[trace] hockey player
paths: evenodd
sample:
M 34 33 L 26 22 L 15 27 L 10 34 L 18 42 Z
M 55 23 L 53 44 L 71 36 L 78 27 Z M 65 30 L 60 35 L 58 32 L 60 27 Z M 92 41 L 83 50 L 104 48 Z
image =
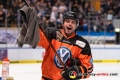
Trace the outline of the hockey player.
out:
M 58 59 L 50 45 L 44 35 L 41 30 L 39 30 L 40 38 L 40 42 L 39 40 L 38 46 L 42 46 L 46 50 L 45 55 L 43 59 L 42 66 L 41 65 L 42 73 L 42 80 L 77 80 L 85 78 L 89 78 L 91 76 L 87 75 L 93 71 L 93 61 L 91 51 L 91 49 L 88 42 L 83 38 L 82 37 L 77 35 L 75 31 L 79 23 L 79 19 L 75 12 L 71 12 L 73 11 L 69 11 L 65 13 L 63 17 L 63 23 L 62 25 L 63 29 L 57 30 L 47 30 L 44 32 L 48 35 L 47 36 L 51 42 L 60 58 L 65 65 L 65 67 L 64 68 Z

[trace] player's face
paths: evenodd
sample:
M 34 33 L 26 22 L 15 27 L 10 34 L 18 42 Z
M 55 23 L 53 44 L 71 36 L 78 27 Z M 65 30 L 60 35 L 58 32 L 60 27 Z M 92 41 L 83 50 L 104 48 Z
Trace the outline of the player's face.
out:
M 63 28 L 66 35 L 69 36 L 73 33 L 74 33 L 77 26 L 76 21 L 77 20 L 71 19 L 65 19 L 64 23 L 63 24 Z

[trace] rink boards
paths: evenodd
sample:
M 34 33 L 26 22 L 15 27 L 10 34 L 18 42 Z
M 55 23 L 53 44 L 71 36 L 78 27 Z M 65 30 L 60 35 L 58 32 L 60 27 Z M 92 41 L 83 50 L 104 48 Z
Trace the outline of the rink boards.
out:
M 42 62 L 45 51 L 44 49 L 40 47 L 38 49 L 38 47 L 35 49 L 30 48 L 28 45 L 24 45 L 24 47 L 22 48 L 17 47 L 17 45 L 0 45 L 0 57 L 1 59 L 7 55 L 10 60 L 11 63 L 40 63 Z M 94 62 L 96 63 L 100 62 L 99 63 L 103 62 L 102 63 L 108 62 L 106 63 L 115 63 L 120 62 L 120 45 L 91 45 L 91 49 Z

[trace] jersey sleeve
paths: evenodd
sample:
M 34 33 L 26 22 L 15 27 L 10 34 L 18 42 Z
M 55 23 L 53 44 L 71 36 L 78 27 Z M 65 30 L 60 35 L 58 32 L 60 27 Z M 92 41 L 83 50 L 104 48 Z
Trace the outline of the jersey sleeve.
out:
M 47 50 L 49 46 L 50 47 L 49 43 L 42 31 L 39 29 L 39 37 L 40 37 L 40 39 L 38 43 L 37 46 L 40 46 Z M 45 33 L 48 38 L 51 41 L 53 38 L 55 34 L 54 33 L 55 33 L 55 31 L 47 30 L 45 31 Z M 53 34 L 54 34 L 54 35 Z
M 88 42 L 86 42 L 86 44 L 84 48 L 83 48 L 81 53 L 80 53 L 78 57 L 81 62 L 81 66 L 79 66 L 81 70 L 82 74 L 81 79 L 88 78 L 91 76 L 87 74 L 89 74 L 92 73 L 93 69 L 93 60 L 91 52 L 91 49 Z

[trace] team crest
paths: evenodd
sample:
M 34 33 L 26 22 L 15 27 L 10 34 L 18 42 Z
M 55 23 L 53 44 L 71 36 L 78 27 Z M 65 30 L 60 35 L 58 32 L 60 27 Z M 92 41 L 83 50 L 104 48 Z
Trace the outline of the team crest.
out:
M 57 51 L 57 53 L 61 59 L 63 63 L 67 63 L 66 62 L 71 56 L 71 52 L 68 48 L 64 47 L 60 47 Z M 63 68 L 62 64 L 61 64 L 56 55 L 54 57 L 54 62 L 57 67 L 61 69 Z

